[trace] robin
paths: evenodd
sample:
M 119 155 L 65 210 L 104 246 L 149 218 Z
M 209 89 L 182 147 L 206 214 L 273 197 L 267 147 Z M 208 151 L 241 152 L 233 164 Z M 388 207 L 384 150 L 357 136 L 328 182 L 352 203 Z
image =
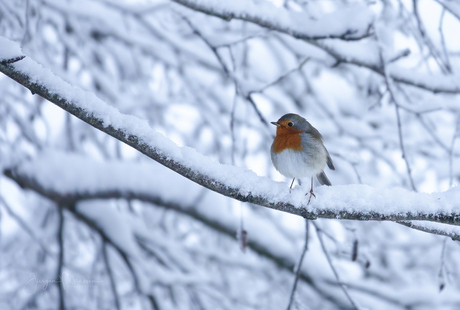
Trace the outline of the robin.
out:
M 321 185 L 331 186 L 331 183 L 323 170 L 326 164 L 331 170 L 335 170 L 332 160 L 327 150 L 322 141 L 322 136 L 317 129 L 312 126 L 306 119 L 296 114 L 290 113 L 283 116 L 276 122 L 270 122 L 277 127 L 275 138 L 271 147 L 271 159 L 276 169 L 283 175 L 293 179 L 290 186 L 291 190 L 296 177 L 297 178 L 311 177 L 311 186 L 309 204 L 312 196 L 316 197 L 313 191 L 313 176 L 315 175 Z

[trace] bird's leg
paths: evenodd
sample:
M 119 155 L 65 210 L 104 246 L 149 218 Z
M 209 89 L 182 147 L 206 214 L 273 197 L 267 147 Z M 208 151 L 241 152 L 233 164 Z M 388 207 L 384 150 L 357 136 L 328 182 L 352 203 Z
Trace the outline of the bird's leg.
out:
M 310 193 L 310 195 L 307 205 L 309 204 L 312 196 L 314 196 L 316 199 L 316 196 L 313 191 L 313 176 L 311 179 L 311 189 L 309 193 Z M 308 194 L 307 192 L 306 195 Z
M 294 177 L 291 183 L 289 192 L 291 192 L 292 187 L 295 180 L 295 179 Z

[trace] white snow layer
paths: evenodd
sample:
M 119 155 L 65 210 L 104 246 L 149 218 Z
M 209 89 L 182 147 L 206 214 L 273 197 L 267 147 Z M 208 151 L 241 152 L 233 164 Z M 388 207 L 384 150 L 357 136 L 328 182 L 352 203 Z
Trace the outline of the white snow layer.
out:
M 146 143 L 169 159 L 194 171 L 214 181 L 236 190 L 243 195 L 261 196 L 273 203 L 282 202 L 305 208 L 312 212 L 330 211 L 337 212 L 345 211 L 351 213 L 376 213 L 384 215 L 421 214 L 460 214 L 460 191 L 458 186 L 443 193 L 415 193 L 402 189 L 376 189 L 366 185 L 347 185 L 316 188 L 316 197 L 310 205 L 306 205 L 305 189 L 297 188 L 290 193 L 285 183 L 275 182 L 265 177 L 260 177 L 250 170 L 218 163 L 188 147 L 179 147 L 159 133 L 153 131 L 146 121 L 130 115 L 121 114 L 117 109 L 107 104 L 91 93 L 72 86 L 28 57 L 12 65 L 18 70 L 29 76 L 31 81 L 42 85 L 49 90 L 103 121 L 104 126 L 111 126 L 128 134 L 137 136 L 142 143 Z M 50 162 L 39 158 L 34 161 L 21 167 L 26 174 L 35 171 L 36 178 L 60 191 L 66 191 L 68 186 L 74 187 L 76 182 L 87 191 L 101 191 L 103 186 L 119 186 L 123 188 L 136 184 L 143 187 L 149 186 L 150 182 L 145 182 L 144 177 L 119 179 L 117 184 L 111 184 L 110 178 L 103 181 L 99 179 L 104 177 L 103 173 L 96 174 L 84 167 L 77 169 L 78 165 L 66 156 L 61 156 Z M 59 172 L 61 179 L 56 180 L 50 170 L 58 168 L 60 162 L 65 163 Z M 10 41 L 8 51 L 20 51 L 18 44 Z M 73 179 L 65 181 L 65 177 Z M 0 54 L 0 59 L 6 56 Z
M 306 205 L 308 198 L 305 194 L 305 188 L 297 187 L 289 193 L 288 184 L 274 181 L 258 176 L 253 172 L 232 166 L 224 165 L 214 162 L 188 148 L 181 148 L 177 147 L 185 157 L 191 151 L 193 160 L 187 161 L 198 171 L 214 177 L 225 184 L 229 184 L 235 188 L 239 183 L 244 190 L 255 195 L 265 195 L 272 203 L 283 202 L 289 203 L 315 213 L 330 211 L 337 213 L 344 211 L 353 214 L 362 214 L 377 213 L 383 215 L 425 214 L 460 214 L 460 187 L 457 186 L 443 193 L 416 193 L 401 189 L 376 189 L 370 186 L 357 184 L 333 186 L 321 186 L 315 190 L 317 199 L 313 198 L 310 205 Z M 118 191 L 124 193 L 136 193 L 141 196 L 153 192 L 161 192 L 163 199 L 174 200 L 181 196 L 182 204 L 189 204 L 197 197 L 193 195 L 184 196 L 182 190 L 188 186 L 182 182 L 190 182 L 182 177 L 174 181 L 174 185 L 159 178 L 158 167 L 145 163 L 126 163 L 114 161 L 99 162 L 77 155 L 50 151 L 44 153 L 31 161 L 25 162 L 17 167 L 17 171 L 21 174 L 36 180 L 46 188 L 64 194 L 92 194 L 110 191 Z
M 7 60 L 16 58 L 22 56 L 23 54 L 19 45 L 15 42 L 1 36 L 0 37 L 0 62 Z
M 374 18 L 373 12 L 365 5 L 361 3 L 357 3 L 351 4 L 336 11 L 318 16 L 313 16 L 305 12 L 288 11 L 283 7 L 278 7 L 269 1 L 257 1 L 239 0 L 225 1 L 203 0 L 176 1 L 189 6 L 211 11 L 222 15 L 256 21 L 261 24 L 269 23 L 274 29 L 286 32 L 295 36 L 314 37 L 319 36 L 341 36 L 348 33 L 348 35 L 357 37 L 366 34 Z

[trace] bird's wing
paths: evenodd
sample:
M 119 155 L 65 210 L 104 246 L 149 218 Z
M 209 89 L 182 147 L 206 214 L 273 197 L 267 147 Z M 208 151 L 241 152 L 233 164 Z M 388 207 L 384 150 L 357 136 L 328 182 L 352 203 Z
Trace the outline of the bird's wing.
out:
M 327 163 L 328 167 L 332 170 L 336 170 L 335 169 L 332 159 L 329 154 L 326 148 L 325 148 L 327 156 Z
M 325 185 L 330 186 L 332 185 L 330 181 L 324 172 L 325 171 L 322 171 L 316 175 L 318 180 L 321 185 Z

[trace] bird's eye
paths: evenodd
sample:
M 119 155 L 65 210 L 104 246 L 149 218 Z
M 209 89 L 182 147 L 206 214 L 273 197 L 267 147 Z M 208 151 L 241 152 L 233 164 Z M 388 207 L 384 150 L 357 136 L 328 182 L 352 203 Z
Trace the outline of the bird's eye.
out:
M 293 125 L 293 122 L 289 122 L 288 125 L 290 127 L 294 126 Z

